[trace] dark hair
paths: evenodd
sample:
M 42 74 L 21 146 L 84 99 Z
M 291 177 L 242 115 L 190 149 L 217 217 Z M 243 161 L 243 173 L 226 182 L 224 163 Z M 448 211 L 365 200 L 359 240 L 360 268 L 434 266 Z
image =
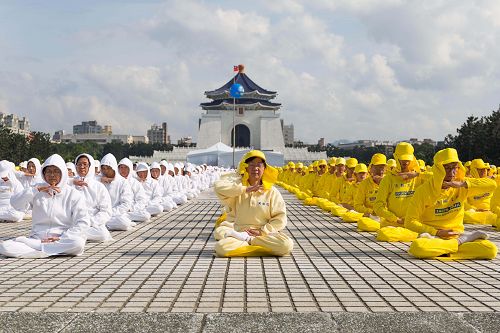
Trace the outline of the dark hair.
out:
M 263 158 L 256 156 L 252 156 L 254 157 L 250 157 L 244 161 L 246 162 L 244 163 L 248 163 L 247 164 L 254 160 L 254 159 L 258 158 L 262 159 Z M 263 159 L 264 167 L 267 167 L 267 163 L 266 165 L 265 159 L 264 161 Z
M 90 160 L 87 155 L 82 154 L 82 155 L 79 156 L 75 162 L 76 162 L 77 165 L 78 163 L 78 161 L 82 158 L 86 158 L 90 164 Z

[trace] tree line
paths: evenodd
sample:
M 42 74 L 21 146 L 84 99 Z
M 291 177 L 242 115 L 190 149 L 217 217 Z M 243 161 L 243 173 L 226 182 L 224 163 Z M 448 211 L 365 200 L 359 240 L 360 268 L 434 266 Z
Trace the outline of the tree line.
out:
M 151 144 L 141 143 L 125 144 L 120 141 L 115 141 L 102 145 L 93 142 L 73 143 L 52 143 L 49 134 L 41 132 L 32 132 L 27 138 L 23 135 L 14 133 L 6 127 L 0 127 L 0 160 L 7 159 L 17 164 L 35 156 L 42 161 L 52 154 L 56 153 L 60 155 L 67 161 L 72 161 L 78 155 L 85 152 L 99 159 L 106 153 L 113 153 L 119 161 L 122 157 L 135 156 L 152 156 L 154 150 L 163 151 L 169 151 L 173 149 L 173 144 Z M 493 111 L 491 115 L 481 117 L 469 116 L 457 131 L 456 135 L 448 134 L 444 141 L 444 145 L 436 146 L 426 143 L 414 145 L 416 158 L 424 160 L 427 164 L 432 165 L 432 160 L 436 151 L 445 147 L 452 147 L 458 150 L 461 160 L 465 161 L 480 158 L 492 164 L 500 165 L 500 106 L 497 111 Z M 372 155 L 376 153 L 382 153 L 391 158 L 394 147 L 383 146 L 367 147 L 359 146 L 349 150 L 330 145 L 323 147 L 314 145 L 307 148 L 311 151 L 326 151 L 328 157 L 335 156 L 351 156 L 357 158 L 360 162 L 369 163 Z
M 17 164 L 36 156 L 42 162 L 49 156 L 56 153 L 60 155 L 67 161 L 73 161 L 80 153 L 87 153 L 100 160 L 105 154 L 110 153 L 114 154 L 118 160 L 130 156 L 152 156 L 154 150 L 163 151 L 171 151 L 174 145 L 157 143 L 153 144 L 140 143 L 126 144 L 119 141 L 115 141 L 101 145 L 90 141 L 79 143 L 57 143 L 51 142 L 49 134 L 41 132 L 33 132 L 27 137 L 21 134 L 14 133 L 9 129 L 5 127 L 0 127 L 0 160 L 9 160 Z

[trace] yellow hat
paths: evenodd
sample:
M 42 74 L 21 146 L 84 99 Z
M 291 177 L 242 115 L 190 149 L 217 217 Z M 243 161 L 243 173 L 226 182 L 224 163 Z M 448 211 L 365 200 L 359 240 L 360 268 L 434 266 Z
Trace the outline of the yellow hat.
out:
M 410 161 L 414 159 L 414 149 L 412 145 L 406 142 L 401 142 L 397 144 L 394 154 L 394 158 L 397 160 L 408 160 Z
M 318 166 L 325 165 L 323 166 L 327 166 L 327 164 L 326 160 L 323 159 L 318 161 Z
M 442 165 L 456 162 L 460 162 L 457 151 L 455 149 L 451 148 L 446 148 L 437 152 L 434 157 L 434 165 L 439 164 L 437 165 Z
M 401 172 L 400 160 L 410 161 L 409 170 L 411 172 L 419 172 L 421 171 L 417 161 L 414 155 L 414 149 L 412 145 L 406 142 L 400 142 L 396 147 L 394 154 L 393 154 L 396 161 L 396 167 L 393 173 Z
M 313 167 L 317 167 L 319 162 L 318 161 L 314 161 L 312 165 Z
M 391 167 L 395 167 L 397 165 L 395 160 L 393 159 L 388 159 L 387 162 L 387 166 Z
M 331 165 L 335 166 L 336 160 L 337 158 L 335 157 L 331 157 L 328 162 L 329 165 Z
M 420 169 L 425 169 L 425 167 L 426 165 L 424 160 L 420 159 L 417 160 L 417 161 L 419 165 Z
M 287 165 L 289 166 L 287 167 L 294 168 L 295 168 L 295 166 L 294 162 L 290 161 L 290 163 L 289 161 Z
M 311 164 L 308 168 L 308 172 L 314 172 L 314 169 L 312 165 Z
M 481 169 L 488 168 L 487 163 L 486 163 L 481 159 L 476 159 L 472 160 L 470 166 L 472 167 L 470 168 Z
M 343 158 L 337 158 L 336 160 L 336 164 L 334 165 L 344 165 L 346 164 L 346 160 Z
M 296 169 L 302 169 L 304 167 L 303 164 L 304 163 L 299 163 L 301 162 L 298 163 L 294 166 L 296 166 Z
M 249 177 L 247 169 L 248 165 L 246 161 L 251 158 L 257 157 L 263 160 L 267 164 L 265 154 L 261 151 L 257 150 L 251 150 L 245 154 L 239 164 L 238 170 L 242 176 L 242 184 L 248 187 L 248 179 Z M 273 184 L 277 181 L 278 175 L 278 170 L 275 168 L 269 165 L 266 165 L 263 174 L 262 179 L 262 183 L 263 187 L 267 190 L 271 188 Z
M 377 153 L 373 155 L 371 159 L 370 165 L 386 165 L 387 163 L 387 159 L 385 155 L 380 153 Z
M 463 165 L 466 167 L 470 167 L 472 162 L 470 161 L 466 161 Z
M 433 160 L 434 164 L 432 168 L 432 196 L 437 199 L 440 195 L 443 181 L 445 177 L 446 173 L 443 165 L 451 163 L 458 163 L 458 171 L 456 175 L 456 179 L 461 180 L 465 179 L 465 169 L 459 159 L 458 154 L 456 150 L 452 148 L 446 148 L 441 150 L 436 153 Z
M 360 163 L 356 165 L 355 169 L 355 173 L 369 172 L 368 171 L 367 167 L 364 163 Z
M 358 160 L 355 158 L 349 158 L 346 162 L 346 166 L 349 168 L 355 168 L 358 163 Z
M 470 168 L 470 172 L 471 176 L 475 178 L 479 178 L 478 168 L 479 169 L 488 169 L 489 167 L 487 163 L 486 163 L 481 159 L 475 159 L 471 161 Z

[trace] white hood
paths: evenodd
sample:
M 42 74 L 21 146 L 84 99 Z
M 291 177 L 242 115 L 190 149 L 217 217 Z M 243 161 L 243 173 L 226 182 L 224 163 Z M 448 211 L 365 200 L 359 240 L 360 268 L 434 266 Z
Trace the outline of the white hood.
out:
M 93 157 L 89 154 L 85 154 L 85 153 L 77 156 L 75 160 L 75 164 L 78 164 L 78 161 L 80 157 L 85 156 L 89 161 L 89 170 L 86 176 L 85 177 L 81 177 L 78 173 L 78 172 L 75 173 L 77 177 L 90 179 L 94 179 L 95 175 L 95 170 L 96 162 Z
M 41 170 L 44 170 L 45 167 L 51 166 L 55 166 L 61 170 L 62 176 L 62 177 L 60 181 L 57 185 L 58 187 L 62 188 L 67 185 L 68 178 L 68 174 L 65 161 L 64 160 L 60 155 L 56 154 L 54 154 L 47 158 L 44 163 L 41 167 Z M 43 179 L 46 183 L 45 177 L 44 176 Z M 42 175 L 43 177 L 43 173 L 42 171 Z

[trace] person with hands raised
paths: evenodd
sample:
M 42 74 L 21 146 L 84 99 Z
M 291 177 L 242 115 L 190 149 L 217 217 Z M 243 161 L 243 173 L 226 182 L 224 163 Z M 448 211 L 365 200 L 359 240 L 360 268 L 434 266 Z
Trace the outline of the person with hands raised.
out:
M 272 186 L 277 180 L 277 170 L 266 164 L 266 158 L 263 152 L 253 149 L 244 155 L 239 165 L 238 171 L 222 175 L 220 180 L 216 181 L 214 189 L 216 194 L 226 208 L 227 214 L 227 220 L 221 223 L 215 230 L 215 237 L 217 241 L 215 251 L 218 256 L 224 257 L 247 256 L 281 256 L 289 254 L 293 248 L 293 241 L 283 231 L 287 224 L 287 220 L 285 203 L 279 191 Z
M 478 230 L 470 232 L 464 232 L 464 208 L 467 198 L 486 192 L 492 192 L 496 186 L 495 181 L 488 178 L 465 178 L 465 169 L 459 159 L 457 151 L 451 148 L 446 148 L 436 153 L 434 157 L 433 173 L 431 178 L 417 189 L 409 204 L 405 220 L 405 227 L 420 234 L 418 238 L 413 241 L 408 252 L 416 258 L 485 259 L 494 259 L 497 254 L 497 248 L 495 244 L 488 240 L 488 236 L 485 232 Z

